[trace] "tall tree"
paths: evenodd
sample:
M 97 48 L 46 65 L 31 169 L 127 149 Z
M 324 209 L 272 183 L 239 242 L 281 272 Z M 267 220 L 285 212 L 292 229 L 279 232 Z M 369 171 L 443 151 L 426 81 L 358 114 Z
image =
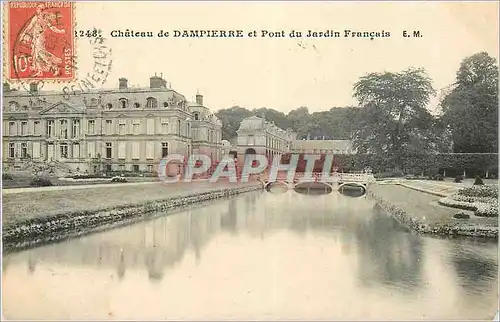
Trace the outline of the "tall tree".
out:
M 221 120 L 222 124 L 222 138 L 228 140 L 234 138 L 241 122 L 244 118 L 252 116 L 253 114 L 252 112 L 244 108 L 237 106 L 235 106 L 228 109 L 222 109 L 215 113 L 217 117 Z
M 448 126 L 452 134 L 454 152 L 461 153 L 490 153 L 498 151 L 498 69 L 495 59 L 483 51 L 468 57 L 463 60 L 456 76 L 456 80 L 451 89 L 441 102 L 443 112 L 442 119 L 443 123 Z
M 404 168 L 404 158 L 408 155 L 414 153 L 424 153 L 433 149 L 438 138 L 434 130 L 435 120 L 426 108 L 434 91 L 431 82 L 424 69 L 411 69 L 397 73 L 386 72 L 382 73 L 371 73 L 361 78 L 354 86 L 354 96 L 359 102 L 361 108 L 357 116 L 357 128 L 353 135 L 354 146 L 362 153 L 376 153 L 389 158 L 388 162 L 400 169 Z

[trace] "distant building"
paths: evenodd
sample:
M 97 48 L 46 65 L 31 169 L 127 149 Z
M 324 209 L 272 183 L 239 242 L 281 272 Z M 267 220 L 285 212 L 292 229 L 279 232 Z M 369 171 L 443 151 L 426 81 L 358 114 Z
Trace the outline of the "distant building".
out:
M 284 130 L 258 116 L 253 116 L 246 118 L 240 123 L 240 127 L 237 131 L 237 151 L 240 162 L 243 162 L 245 154 L 260 154 L 265 155 L 269 158 L 274 158 L 274 156 L 279 156 L 290 151 L 292 141 L 295 139 L 296 134 L 290 130 Z
M 194 152 L 207 154 L 218 160 L 221 156 L 221 123 L 203 104 L 203 97 L 198 94 L 194 103 L 189 103 L 183 95 L 168 87 L 166 81 L 162 77 L 152 76 L 149 88 L 129 88 L 127 79 L 120 77 L 118 89 L 80 92 L 65 98 L 61 91 L 38 91 L 35 85 L 31 85 L 30 92 L 11 90 L 8 85 L 4 86 L 3 109 L 3 166 L 15 166 L 28 162 L 37 163 L 56 162 L 70 169 L 88 170 L 90 173 L 104 171 L 155 171 L 157 165 L 162 158 L 170 154 L 180 154 L 187 157 Z
M 347 140 L 294 140 L 292 143 L 291 153 L 296 153 L 323 154 L 354 154 L 355 152 L 352 146 L 351 141 Z

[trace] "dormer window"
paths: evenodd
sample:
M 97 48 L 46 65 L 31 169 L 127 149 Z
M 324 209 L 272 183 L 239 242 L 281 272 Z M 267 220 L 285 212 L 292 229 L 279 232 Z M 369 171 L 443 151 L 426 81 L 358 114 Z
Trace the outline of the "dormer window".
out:
M 111 103 L 109 103 L 106 105 L 107 109 L 112 109 L 113 107 Z
M 149 108 L 157 108 L 158 104 L 157 105 L 157 100 L 154 98 L 153 97 L 149 97 L 148 99 L 147 97 L 146 107 Z
M 164 107 L 168 107 L 169 106 L 168 102 L 164 102 L 163 105 Z
M 198 121 L 199 119 L 199 113 L 194 113 L 194 120 Z
M 128 100 L 126 98 L 122 98 L 118 101 L 120 102 L 120 106 L 123 108 L 127 108 L 128 106 Z
M 134 102 L 134 107 L 136 108 L 140 108 L 140 103 L 136 102 L 135 104 Z

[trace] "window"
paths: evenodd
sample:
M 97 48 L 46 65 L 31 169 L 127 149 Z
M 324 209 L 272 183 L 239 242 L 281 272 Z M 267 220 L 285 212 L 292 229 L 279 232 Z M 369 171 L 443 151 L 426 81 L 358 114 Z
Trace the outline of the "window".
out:
M 195 120 L 199 120 L 199 113 L 194 113 L 194 118 Z
M 52 120 L 48 120 L 47 123 L 47 129 L 46 133 L 48 137 L 52 137 L 54 134 L 54 121 Z
M 158 104 L 157 105 L 157 100 L 154 98 L 153 97 L 149 97 L 148 99 L 147 97 L 146 107 L 149 108 L 157 108 Z
M 111 164 L 110 166 L 109 164 L 105 166 L 105 171 L 107 172 L 111 172 L 112 170 Z
M 9 158 L 14 158 L 15 156 L 15 143 L 9 143 Z
M 41 148 L 40 142 L 33 142 L 32 151 L 32 157 L 35 158 L 39 158 L 40 156 L 40 146 Z
M 135 165 L 137 164 L 133 165 L 132 166 L 132 171 L 135 172 L 139 172 L 140 170 L 139 169 L 139 165 Z
M 167 142 L 163 142 L 162 145 L 162 158 L 164 158 L 168 156 L 168 144 Z
M 138 135 L 136 134 L 140 134 L 140 120 L 134 120 L 133 123 L 132 128 L 133 126 L 133 134 Z
M 79 136 L 80 132 L 80 120 L 73 120 L 72 123 L 72 137 L 74 138 Z
M 78 143 L 74 143 L 72 149 L 72 155 L 73 153 L 72 157 L 75 159 L 79 159 L 80 157 L 80 144 Z
M 148 135 L 151 135 L 155 133 L 154 125 L 154 119 L 152 118 L 148 118 L 147 121 L 147 126 L 146 131 Z
M 119 142 L 118 145 L 118 158 L 121 159 L 125 159 L 126 157 L 126 142 Z
M 34 125 L 33 130 L 34 135 L 38 135 L 42 134 L 40 132 L 40 121 L 34 121 Z
M 87 146 L 87 150 L 89 158 L 94 158 L 96 157 L 95 148 L 95 142 L 88 142 Z
M 65 158 L 64 159 L 68 158 L 68 145 L 66 144 L 61 144 L 60 147 L 60 152 L 61 158 Z
M 167 134 L 168 132 L 168 121 L 165 119 L 164 118 L 161 122 L 161 133 L 163 134 Z
M 140 158 L 140 146 L 139 142 L 132 142 L 132 159 L 136 159 L 136 160 Z
M 151 173 L 152 171 L 153 173 L 153 165 L 147 165 L 147 171 Z
M 107 144 L 106 142 L 106 157 L 107 159 L 111 159 L 112 157 L 112 144 L 108 142 Z
M 190 123 L 187 123 L 187 136 L 190 136 L 191 132 L 190 134 L 191 127 L 190 129 Z
M 111 134 L 113 133 L 112 128 L 112 120 L 106 120 L 106 125 L 105 130 L 106 128 L 106 134 L 110 135 Z
M 178 135 L 181 135 L 181 122 L 179 119 L 177 122 L 177 131 Z
M 146 159 L 154 159 L 154 142 L 146 142 Z
M 124 98 L 123 98 L 119 100 L 120 102 L 120 106 L 123 108 L 127 108 L 128 106 L 128 100 Z
M 107 109 L 112 109 L 113 107 L 114 106 L 110 103 L 109 103 L 106 105 Z
M 140 108 L 140 103 L 136 103 L 138 102 L 134 103 L 134 107 L 136 108 Z
M 21 122 L 21 135 L 27 135 L 28 133 L 27 128 L 28 130 L 28 123 L 26 121 L 22 121 L 24 122 Z
M 169 106 L 168 102 L 164 102 L 163 105 L 164 107 L 168 107 Z
M 248 145 L 253 145 L 255 144 L 255 140 L 253 135 L 248 135 L 247 141 L 248 139 Z
M 9 135 L 16 135 L 16 123 L 14 122 L 9 122 Z
M 66 139 L 68 138 L 68 124 L 67 120 L 61 120 L 60 123 L 60 137 Z
M 119 165 L 119 171 L 125 171 L 125 165 Z
M 27 143 L 21 143 L 21 158 L 27 158 Z
M 119 133 L 119 135 L 125 135 L 126 133 L 126 121 L 124 120 L 120 120 L 119 123 L 118 127 Z
M 87 130 L 88 134 L 95 134 L 95 120 L 88 120 L 88 128 Z

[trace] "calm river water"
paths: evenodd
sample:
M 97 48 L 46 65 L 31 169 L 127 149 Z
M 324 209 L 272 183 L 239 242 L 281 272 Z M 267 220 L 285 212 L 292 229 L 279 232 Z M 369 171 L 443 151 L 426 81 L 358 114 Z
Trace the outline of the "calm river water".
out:
M 3 262 L 3 315 L 10 319 L 250 319 L 492 319 L 498 304 L 498 247 L 496 243 L 485 243 L 469 240 L 447 240 L 413 235 L 402 229 L 369 199 L 345 197 L 337 193 L 311 196 L 290 191 L 282 194 L 260 192 L 245 194 L 229 200 L 222 200 L 151 220 L 5 256 Z

